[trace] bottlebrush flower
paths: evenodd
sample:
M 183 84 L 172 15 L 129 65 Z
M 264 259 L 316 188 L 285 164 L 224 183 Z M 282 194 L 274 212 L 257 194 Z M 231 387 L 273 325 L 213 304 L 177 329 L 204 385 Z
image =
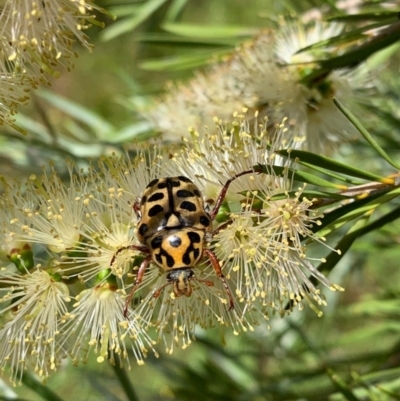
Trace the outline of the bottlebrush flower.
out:
M 371 88 L 371 81 L 366 86 L 365 71 L 362 67 L 352 71 L 341 70 L 332 72 L 314 82 L 305 83 L 304 78 L 319 68 L 318 61 L 340 54 L 340 49 L 334 45 L 300 50 L 342 34 L 343 27 L 338 24 L 328 24 L 317 21 L 306 25 L 302 22 L 289 22 L 285 21 L 274 31 L 261 32 L 250 41 L 243 44 L 224 61 L 213 65 L 187 82 L 170 85 L 165 95 L 155 101 L 142 112 L 143 116 L 152 122 L 155 129 L 162 133 L 165 139 L 177 141 L 183 136 L 188 137 L 188 129 L 198 130 L 205 125 L 210 126 L 212 119 L 216 116 L 224 122 L 230 121 L 233 112 L 245 106 L 259 111 L 260 116 L 268 116 L 271 126 L 278 125 L 285 117 L 291 128 L 291 137 L 286 144 L 287 148 L 302 148 L 318 153 L 329 154 L 343 142 L 351 140 L 357 132 L 351 123 L 336 109 L 331 99 L 333 95 L 340 99 L 360 100 L 360 89 Z

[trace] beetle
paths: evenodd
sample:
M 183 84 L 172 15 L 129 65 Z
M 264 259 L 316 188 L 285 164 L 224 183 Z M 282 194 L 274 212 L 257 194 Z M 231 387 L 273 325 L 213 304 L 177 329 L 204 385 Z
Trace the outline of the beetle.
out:
M 138 251 L 146 255 L 139 267 L 133 287 L 126 301 L 124 309 L 124 317 L 127 317 L 128 308 L 134 294 L 141 284 L 145 273 L 151 262 L 163 270 L 167 275 L 165 284 L 153 293 L 153 297 L 158 297 L 166 286 L 172 285 L 175 297 L 192 295 L 191 281 L 195 280 L 213 287 L 213 282 L 199 278 L 194 275 L 193 269 L 203 258 L 208 258 L 216 274 L 222 282 L 229 300 L 229 311 L 234 308 L 234 300 L 230 289 L 222 272 L 219 260 L 213 251 L 206 247 L 206 234 L 212 233 L 212 222 L 215 218 L 224 200 L 230 184 L 236 179 L 244 175 L 256 172 L 253 170 L 247 170 L 232 176 L 223 186 L 210 213 L 206 211 L 202 194 L 196 185 L 188 177 L 180 176 L 154 179 L 146 187 L 141 197 L 134 202 L 133 208 L 138 218 L 137 231 L 137 237 L 140 245 L 131 245 L 118 249 L 109 264 L 112 266 L 118 254 L 127 249 Z

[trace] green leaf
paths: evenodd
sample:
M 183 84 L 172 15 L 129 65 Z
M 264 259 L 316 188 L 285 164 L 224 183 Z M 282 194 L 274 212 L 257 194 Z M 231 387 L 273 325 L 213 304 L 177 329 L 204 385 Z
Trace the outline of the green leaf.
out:
M 360 121 L 346 108 L 337 100 L 337 99 L 333 98 L 334 103 L 338 108 L 348 119 L 358 130 L 370 144 L 377 152 L 379 154 L 390 164 L 397 169 L 400 169 L 400 165 L 393 161 L 390 157 L 380 146 L 364 127 L 362 125 Z
M 119 131 L 113 132 L 111 137 L 108 138 L 108 142 L 118 144 L 128 141 L 132 141 L 142 135 L 151 132 L 152 128 L 152 123 L 145 121 L 142 121 L 126 126 Z
M 395 209 L 371 223 L 366 226 L 360 231 L 359 236 L 364 235 L 370 232 L 378 229 L 389 223 L 393 223 L 392 222 L 400 217 L 400 206 Z
M 335 247 L 335 250 L 330 252 L 328 256 L 325 258 L 325 262 L 322 263 L 316 268 L 320 271 L 328 272 L 332 270 L 342 258 L 350 248 L 354 242 L 359 236 L 357 230 L 365 226 L 370 216 L 365 213 L 349 230 L 347 234 L 343 237 Z M 312 281 L 316 280 L 312 277 Z M 317 281 L 314 282 L 317 283 Z
M 142 6 L 137 9 L 135 14 L 129 18 L 124 19 L 116 22 L 102 32 L 101 36 L 104 41 L 107 41 L 115 38 L 134 29 L 148 18 L 164 4 L 168 0 L 147 0 Z
M 308 191 L 303 191 L 300 198 L 315 199 L 327 199 L 344 200 L 349 199 L 349 197 L 344 195 L 339 194 L 330 192 L 326 192 L 313 190 L 306 190 Z M 272 201 L 284 199 L 287 199 L 287 196 L 294 198 L 296 195 L 298 191 L 290 191 L 290 192 L 279 194 L 274 195 L 269 199 Z
M 163 29 L 167 31 L 178 35 L 187 36 L 193 38 L 204 38 L 215 39 L 217 38 L 248 37 L 253 35 L 260 30 L 252 27 L 235 26 L 229 25 L 216 25 L 214 26 L 206 25 L 186 24 L 178 23 L 166 23 L 162 25 Z
M 176 21 L 179 17 L 183 11 L 184 7 L 188 4 L 188 0 L 174 0 L 169 7 L 166 15 L 165 18 L 166 21 Z
M 330 158 L 305 151 L 295 150 L 281 150 L 276 152 L 281 155 L 288 157 L 292 159 L 299 159 L 299 164 L 304 164 L 310 167 L 314 165 L 322 168 L 328 170 L 367 180 L 378 181 L 387 184 L 393 184 L 394 180 L 383 177 L 358 169 L 347 164 L 342 163 Z
M 398 11 L 379 11 L 375 12 L 369 12 L 357 14 L 342 15 L 338 16 L 328 17 L 326 21 L 347 21 L 345 22 L 354 21 L 365 21 L 369 20 L 378 21 L 386 21 L 390 19 L 394 20 L 398 20 Z
M 368 203 L 363 203 L 364 199 L 358 203 L 354 202 L 339 209 L 336 211 L 341 212 L 346 209 L 346 211 L 349 210 L 346 214 L 342 214 L 340 217 L 334 212 L 335 217 L 331 223 L 326 225 L 324 223 L 324 219 L 322 220 L 322 224 L 316 231 L 319 235 L 323 237 L 341 227 L 352 220 L 359 217 L 364 214 L 371 212 L 378 207 L 387 202 L 399 196 L 400 194 L 400 188 L 396 188 L 395 190 L 388 191 L 383 194 L 379 192 L 379 196 L 375 197 L 366 198 L 368 201 Z M 360 235 L 359 233 L 356 235 Z
M 311 184 L 322 187 L 346 190 L 348 186 L 344 186 L 332 183 L 317 176 L 301 171 L 289 169 L 285 167 L 279 166 L 273 166 L 261 165 L 257 165 L 253 166 L 254 172 L 259 172 L 265 174 L 274 174 L 278 176 L 283 176 L 287 170 L 288 172 L 288 176 L 297 181 Z
M 366 25 L 356 29 L 347 32 L 343 32 L 338 35 L 303 48 L 299 50 L 296 54 L 304 52 L 309 50 L 316 49 L 336 44 L 340 44 L 342 43 L 346 44 L 359 39 L 366 37 L 365 33 L 369 30 L 378 28 L 384 25 L 397 21 L 397 18 L 387 19 L 387 17 L 384 21 L 376 22 L 372 24 Z
M 50 401 L 63 401 L 63 399 L 53 392 L 50 388 L 39 381 L 32 375 L 27 371 L 25 371 L 22 376 L 22 380 L 23 384 L 29 388 L 38 395 L 42 397 L 44 399 Z
M 347 400 L 352 401 L 362 401 L 357 397 L 355 395 L 348 386 L 332 369 L 328 368 L 327 373 L 335 387 Z
M 75 119 L 84 123 L 88 125 L 98 136 L 103 137 L 110 131 L 115 129 L 109 122 L 82 105 L 74 102 L 59 95 L 53 93 L 49 91 L 41 89 L 43 90 L 37 91 L 37 95 L 45 99 L 55 107 L 59 109 L 63 112 L 69 115 Z
M 165 45 L 166 44 L 173 46 L 185 46 L 214 47 L 229 46 L 233 47 L 237 42 L 237 38 L 197 38 L 174 35 L 166 33 L 143 33 L 135 36 L 134 40 L 141 42 L 147 42 Z
M 230 52 L 230 49 L 217 52 L 209 50 L 191 52 L 187 54 L 182 54 L 178 56 L 172 56 L 167 58 L 151 60 L 145 60 L 139 64 L 140 68 L 150 71 L 177 71 L 201 66 L 207 63 L 213 56 L 214 58 L 216 54 L 221 55 Z
M 382 30 L 378 34 L 367 41 L 367 42 L 349 50 L 344 54 L 325 60 L 314 61 L 320 64 L 321 68 L 312 72 L 301 80 L 302 83 L 310 86 L 315 82 L 329 74 L 332 70 L 350 67 L 352 68 L 364 61 L 373 54 L 391 45 L 400 40 L 400 22 L 397 22 Z

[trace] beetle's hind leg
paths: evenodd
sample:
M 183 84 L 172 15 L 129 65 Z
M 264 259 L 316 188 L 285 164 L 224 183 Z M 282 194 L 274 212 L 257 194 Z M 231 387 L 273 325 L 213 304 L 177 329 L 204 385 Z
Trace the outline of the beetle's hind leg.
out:
M 151 261 L 151 255 L 147 255 L 140 265 L 139 269 L 137 273 L 135 282 L 133 287 L 126 300 L 123 313 L 125 318 L 127 318 L 129 306 L 133 297 L 134 294 L 142 282 L 147 268 Z
M 204 249 L 203 251 L 203 255 L 207 256 L 209 259 L 217 276 L 221 279 L 222 282 L 226 292 L 229 298 L 229 307 L 228 311 L 232 310 L 234 307 L 234 301 L 232 293 L 229 287 L 224 275 L 223 274 L 217 257 L 214 252 L 208 249 Z

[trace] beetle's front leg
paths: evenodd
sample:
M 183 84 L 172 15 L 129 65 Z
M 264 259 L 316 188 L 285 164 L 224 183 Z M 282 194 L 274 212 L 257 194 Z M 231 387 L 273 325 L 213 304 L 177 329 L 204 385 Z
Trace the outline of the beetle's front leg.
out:
M 244 175 L 254 173 L 256 172 L 253 170 L 247 170 L 233 176 L 227 181 L 226 182 L 222 188 L 219 195 L 218 195 L 214 208 L 210 214 L 211 220 L 214 220 L 225 198 L 227 192 L 231 183 L 238 178 Z
M 143 278 L 147 268 L 151 261 L 151 255 L 147 255 L 140 265 L 136 278 L 135 283 L 127 299 L 126 300 L 123 313 L 125 318 L 127 318 L 129 305 L 132 299 L 135 292 L 143 281 Z
M 220 265 L 217 257 L 214 252 L 208 249 L 203 249 L 203 255 L 208 257 L 211 263 L 216 274 L 221 280 L 223 284 L 227 294 L 229 298 L 230 304 L 228 311 L 232 310 L 234 307 L 234 301 L 232 293 L 221 270 L 221 266 Z
M 130 245 L 118 249 L 113 256 L 110 263 L 110 268 L 113 265 L 119 253 L 120 254 L 122 251 L 127 250 L 133 250 L 140 251 L 140 252 L 148 254 L 149 252 L 149 251 L 148 247 L 139 245 Z

